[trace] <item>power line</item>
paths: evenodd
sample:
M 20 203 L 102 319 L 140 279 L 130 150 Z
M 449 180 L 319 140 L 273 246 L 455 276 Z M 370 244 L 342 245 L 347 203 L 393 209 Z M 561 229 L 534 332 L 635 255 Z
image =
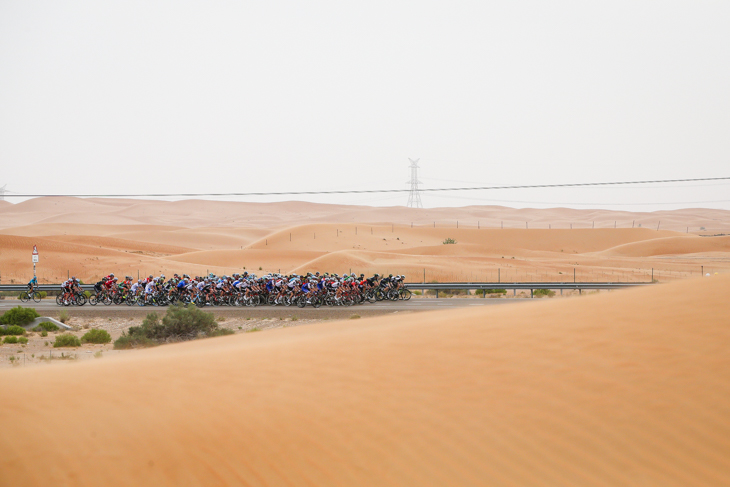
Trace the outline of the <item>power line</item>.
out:
M 264 192 L 224 193 L 149 193 L 127 194 L 20 194 L 6 195 L 6 197 L 23 197 L 27 198 L 40 197 L 68 197 L 91 198 L 123 198 L 146 197 L 191 197 L 268 196 L 322 195 L 337 194 L 401 193 L 408 192 L 412 189 L 379 189 L 375 190 L 351 190 L 317 191 Z M 532 189 L 545 188 L 587 187 L 671 183 L 676 183 L 706 181 L 723 181 L 730 180 L 730 177 L 716 177 L 714 178 L 698 178 L 655 180 L 600 182 L 568 183 L 531 185 L 493 186 L 441 188 L 418 188 L 422 192 L 445 192 L 491 190 Z

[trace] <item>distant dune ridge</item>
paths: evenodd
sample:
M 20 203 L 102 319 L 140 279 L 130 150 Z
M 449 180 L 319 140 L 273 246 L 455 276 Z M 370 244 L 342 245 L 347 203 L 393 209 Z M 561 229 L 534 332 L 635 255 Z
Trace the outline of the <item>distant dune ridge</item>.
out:
M 562 209 L 516 209 L 492 206 L 425 209 L 332 205 L 300 202 L 248 203 L 191 200 L 171 202 L 115 199 L 39 198 L 20 203 L 0 205 L 0 277 L 3 283 L 27 281 L 33 273 L 29 252 L 37 244 L 40 255 L 38 274 L 41 282 L 59 282 L 72 274 L 90 283 L 111 272 L 131 276 L 183 272 L 195 275 L 243 272 L 355 272 L 406 275 L 409 281 L 562 281 L 575 279 L 589 281 L 640 281 L 654 278 L 665 281 L 730 270 L 730 236 L 702 237 L 698 235 L 730 234 L 730 211 L 693 209 L 648 213 Z M 455 239 L 456 245 L 443 245 L 446 238 Z
M 719 276 L 574 299 L 353 320 L 191 342 L 73 365 L 1 370 L 3 433 L 0 437 L 0 485 L 253 485 L 444 486 L 609 485 L 730 486 L 730 332 L 727 297 L 730 293 L 730 276 Z

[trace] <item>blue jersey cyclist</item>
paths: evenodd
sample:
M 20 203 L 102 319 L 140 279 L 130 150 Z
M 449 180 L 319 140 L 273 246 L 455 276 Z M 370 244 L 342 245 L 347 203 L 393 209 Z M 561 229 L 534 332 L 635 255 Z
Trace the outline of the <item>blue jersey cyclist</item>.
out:
M 38 284 L 37 277 L 34 275 L 32 279 L 29 282 L 27 286 L 28 286 L 28 292 L 29 294 L 32 293 L 35 288 Z

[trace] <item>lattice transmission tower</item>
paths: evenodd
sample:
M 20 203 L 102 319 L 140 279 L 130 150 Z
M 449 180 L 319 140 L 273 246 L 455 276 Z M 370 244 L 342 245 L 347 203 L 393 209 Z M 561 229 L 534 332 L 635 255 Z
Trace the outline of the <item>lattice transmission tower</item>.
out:
M 418 185 L 422 183 L 418 180 L 418 176 L 417 174 L 419 166 L 418 165 L 419 159 L 414 160 L 409 158 L 409 160 L 411 163 L 410 167 L 411 171 L 411 178 L 409 182 L 410 186 L 410 190 L 409 195 L 407 206 L 417 208 L 423 208 L 422 201 L 421 203 L 420 193 Z

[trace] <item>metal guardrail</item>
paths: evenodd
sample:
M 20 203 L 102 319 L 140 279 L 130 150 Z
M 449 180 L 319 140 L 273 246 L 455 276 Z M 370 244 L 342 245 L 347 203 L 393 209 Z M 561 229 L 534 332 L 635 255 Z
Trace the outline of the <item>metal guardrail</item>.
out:
M 650 282 L 465 282 L 455 282 L 451 283 L 404 283 L 408 289 L 429 290 L 472 289 L 476 290 L 491 289 L 515 289 L 526 290 L 530 289 L 575 290 L 585 289 L 589 290 L 612 289 L 619 289 L 650 285 Z M 21 284 L 0 285 L 0 291 L 23 291 L 27 289 L 27 285 Z M 36 287 L 38 291 L 60 291 L 60 284 L 43 284 Z M 91 284 L 82 284 L 81 289 L 92 291 L 95 286 Z
M 562 295 L 562 290 L 576 290 L 582 293 L 582 290 L 624 289 L 633 287 L 651 285 L 651 282 L 537 282 L 498 282 L 494 283 L 476 282 L 468 283 L 461 282 L 457 283 L 404 283 L 408 289 L 425 290 L 435 290 L 437 299 L 439 296 L 439 291 L 452 290 L 473 290 L 512 289 L 515 295 L 518 289 L 523 290 L 530 290 L 531 297 L 534 297 L 534 291 L 538 289 L 560 290 Z
M 0 285 L 0 291 L 18 291 L 18 292 L 27 290 L 27 284 L 14 284 L 12 285 Z M 60 284 L 44 284 L 40 285 L 37 285 L 36 288 L 39 291 L 60 291 Z M 87 290 L 91 291 L 94 289 L 94 285 L 88 284 L 84 284 L 80 286 L 83 290 Z
M 444 290 L 457 289 L 461 290 L 506 289 L 518 289 L 522 290 L 533 289 L 570 290 L 576 290 L 585 289 L 590 290 L 613 289 L 621 289 L 639 286 L 651 285 L 651 282 L 487 282 L 459 282 L 455 283 L 405 283 L 405 286 L 410 289 L 427 290 Z

